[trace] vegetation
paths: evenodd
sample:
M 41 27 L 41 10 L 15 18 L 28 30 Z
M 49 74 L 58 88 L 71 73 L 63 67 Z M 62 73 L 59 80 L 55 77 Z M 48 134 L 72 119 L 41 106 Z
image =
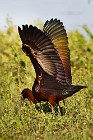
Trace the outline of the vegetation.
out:
M 15 139 L 22 140 L 93 140 L 93 38 L 92 34 L 86 26 L 86 28 L 89 34 L 90 39 L 88 40 L 77 30 L 73 32 L 69 32 L 68 34 L 70 53 L 71 51 L 71 65 L 73 80 L 73 84 L 87 85 L 87 88 L 82 90 L 71 97 L 67 98 L 65 101 L 65 107 L 61 101 L 60 103 L 62 115 L 57 114 L 53 114 L 49 111 L 45 110 L 45 107 L 47 110 L 47 104 L 42 101 L 42 108 L 40 111 L 40 104 L 35 105 L 31 105 L 26 99 L 22 107 L 20 107 L 20 94 L 23 89 L 27 87 L 31 89 L 35 78 L 35 73 L 30 61 L 28 57 L 22 52 L 21 47 L 21 42 L 18 34 L 17 29 L 9 19 L 7 19 L 7 30 L 0 30 L 0 140 L 17 140 Z

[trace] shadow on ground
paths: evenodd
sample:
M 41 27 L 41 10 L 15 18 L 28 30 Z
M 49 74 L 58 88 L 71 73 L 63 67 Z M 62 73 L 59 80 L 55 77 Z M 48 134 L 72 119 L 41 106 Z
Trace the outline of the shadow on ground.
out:
M 50 112 L 51 113 L 52 112 L 51 108 L 51 104 L 50 106 L 47 102 L 45 103 L 41 103 L 41 106 L 40 104 L 36 104 L 36 109 L 39 111 L 43 111 L 45 113 L 49 113 Z M 60 107 L 60 111 L 62 116 L 65 115 L 66 111 L 67 110 L 63 107 Z M 55 104 L 54 109 L 56 115 L 59 114 L 57 106 Z

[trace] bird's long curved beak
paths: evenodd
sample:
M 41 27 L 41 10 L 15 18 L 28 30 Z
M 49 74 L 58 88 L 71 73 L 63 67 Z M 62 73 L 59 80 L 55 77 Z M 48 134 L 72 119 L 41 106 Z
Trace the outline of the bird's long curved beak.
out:
M 21 94 L 20 103 L 20 107 L 24 106 L 23 105 L 23 103 L 24 99 L 22 95 Z

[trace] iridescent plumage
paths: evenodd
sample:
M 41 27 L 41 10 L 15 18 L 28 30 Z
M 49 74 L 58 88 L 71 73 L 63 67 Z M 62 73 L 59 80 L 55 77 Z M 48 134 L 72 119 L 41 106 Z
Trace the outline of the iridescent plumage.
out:
M 45 34 L 49 37 L 54 45 L 54 46 L 57 50 L 59 55 L 60 55 L 60 58 L 62 62 L 65 72 L 66 78 L 66 80 L 68 84 L 72 84 L 71 70 L 70 63 L 70 51 L 68 47 L 68 39 L 67 35 L 66 30 L 65 30 L 62 22 L 59 21 L 61 20 L 53 19 L 55 20 L 51 19 L 50 21 L 46 21 L 46 22 L 43 27 L 43 30 Z

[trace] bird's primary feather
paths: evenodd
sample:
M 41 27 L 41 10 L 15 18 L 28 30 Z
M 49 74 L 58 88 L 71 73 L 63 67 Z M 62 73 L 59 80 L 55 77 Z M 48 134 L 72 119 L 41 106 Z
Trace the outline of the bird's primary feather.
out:
M 62 61 L 63 66 L 65 71 L 66 79 L 67 82 L 70 86 L 72 83 L 71 71 L 70 62 L 70 51 L 68 47 L 68 38 L 66 33 L 66 29 L 65 31 L 62 21 L 61 23 L 60 20 L 54 19 L 55 20 L 51 19 L 50 21 L 47 20 L 44 25 L 43 28 L 44 33 L 48 36 L 49 36 L 49 37 L 54 45 L 54 46 L 57 50 L 60 56 L 60 58 Z

